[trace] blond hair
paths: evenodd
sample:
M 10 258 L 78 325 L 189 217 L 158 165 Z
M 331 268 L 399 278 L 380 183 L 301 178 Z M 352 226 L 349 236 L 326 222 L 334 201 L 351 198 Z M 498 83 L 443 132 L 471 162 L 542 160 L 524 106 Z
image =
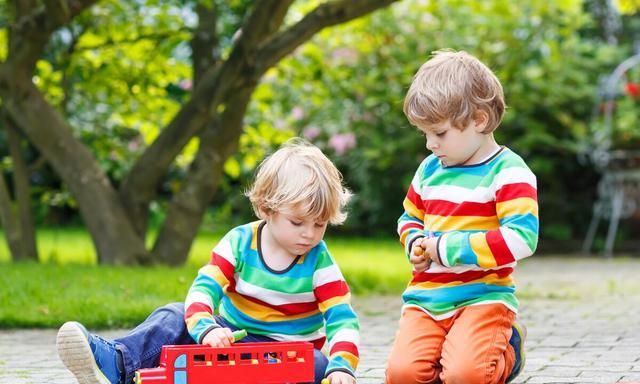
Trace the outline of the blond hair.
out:
M 506 107 L 504 99 L 503 88 L 495 74 L 484 64 L 473 56 L 463 51 L 456 52 L 448 50 L 440 50 L 432 53 L 432 58 L 423 64 L 416 74 L 405 98 L 403 110 L 410 123 L 420 128 L 425 126 L 441 123 L 447 121 L 459 129 L 466 127 L 476 116 L 476 112 L 480 110 L 485 111 L 488 116 L 488 124 L 482 133 L 489 133 L 495 130 L 500 123 Z
M 315 219 L 328 222 L 335 225 L 343 223 L 347 216 L 343 209 L 351 198 L 351 192 L 343 186 L 341 174 L 332 162 L 316 147 L 302 139 L 294 138 L 286 142 L 275 152 L 269 156 L 260 164 L 253 184 L 246 194 L 250 199 L 255 213 L 261 218 L 261 211 L 268 215 L 290 209 L 296 209 Z

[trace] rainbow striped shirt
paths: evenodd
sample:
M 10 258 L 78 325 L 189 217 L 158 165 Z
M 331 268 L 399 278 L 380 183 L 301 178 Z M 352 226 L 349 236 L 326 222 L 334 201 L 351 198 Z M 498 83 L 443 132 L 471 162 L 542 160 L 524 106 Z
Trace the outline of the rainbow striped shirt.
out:
M 431 236 L 439 237 L 437 250 L 441 265 L 434 264 L 424 272 L 414 274 L 403 295 L 404 305 L 422 308 L 434 318 L 440 319 L 452 316 L 458 308 L 474 304 L 501 303 L 517 313 L 518 305 L 512 273 L 518 260 L 532 255 L 537 247 L 539 223 L 538 219 L 537 186 L 535 176 L 526 165 L 523 159 L 506 147 L 503 148 L 486 161 L 475 165 L 444 167 L 435 155 L 430 155 L 420 165 L 412 181 L 403 204 L 405 211 L 398 221 L 398 232 L 408 258 L 414 240 L 420 237 Z
M 297 341 L 311 341 L 318 350 L 324 345 L 326 339 L 329 344 L 329 362 L 326 372 L 340 370 L 354 374 L 359 358 L 359 321 L 350 303 L 351 295 L 346 281 L 323 241 L 306 254 L 298 257 L 287 270 L 276 272 L 266 266 L 259 251 L 260 243 L 260 233 L 265 221 L 259 221 L 237 227 L 228 232 L 213 250 L 210 262 L 201 268 L 188 293 L 185 304 L 185 320 L 190 334 L 197 342 L 201 342 L 206 333 L 217 326 L 212 313 L 218 313 L 231 324 L 252 334 L 267 336 L 276 340 Z

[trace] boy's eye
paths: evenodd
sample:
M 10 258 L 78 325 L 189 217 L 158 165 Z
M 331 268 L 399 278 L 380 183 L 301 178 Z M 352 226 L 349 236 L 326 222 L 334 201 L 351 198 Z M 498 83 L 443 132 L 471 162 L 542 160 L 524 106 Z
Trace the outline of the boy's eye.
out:
M 444 132 L 437 132 L 436 135 L 438 137 L 443 137 L 446 133 L 446 131 L 442 131 Z
M 323 227 L 327 224 L 323 222 L 324 223 L 315 223 L 315 226 L 319 228 Z
M 302 222 L 301 221 L 289 220 L 290 221 L 292 225 L 297 226 L 303 225 L 302 224 Z

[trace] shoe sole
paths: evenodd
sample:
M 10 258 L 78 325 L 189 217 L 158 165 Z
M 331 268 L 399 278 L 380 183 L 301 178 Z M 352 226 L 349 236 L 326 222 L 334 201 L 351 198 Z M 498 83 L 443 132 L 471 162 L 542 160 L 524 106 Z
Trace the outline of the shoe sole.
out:
M 524 369 L 524 368 L 526 360 L 525 358 L 524 343 L 526 339 L 527 335 L 527 330 L 525 326 L 518 321 L 514 322 L 513 327 L 518 331 L 521 341 L 519 351 L 520 356 L 521 360 L 521 364 L 519 372 L 520 374 Z
M 515 321 L 512 326 L 519 335 L 521 341 L 519 347 L 519 351 L 513 351 L 519 354 L 520 358 L 520 366 L 517 372 L 512 372 L 507 379 L 505 383 L 510 383 L 522 373 L 524 369 L 526 361 L 524 347 L 524 342 L 526 338 L 527 334 L 527 330 L 525 326 L 519 321 Z
M 111 384 L 98 367 L 86 337 L 80 328 L 73 322 L 66 322 L 58 331 L 56 342 L 59 357 L 68 370 L 72 372 L 79 384 Z

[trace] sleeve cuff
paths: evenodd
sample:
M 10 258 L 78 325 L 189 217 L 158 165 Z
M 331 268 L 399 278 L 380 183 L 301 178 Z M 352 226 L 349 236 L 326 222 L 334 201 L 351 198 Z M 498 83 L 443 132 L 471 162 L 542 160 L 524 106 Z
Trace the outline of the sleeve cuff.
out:
M 354 372 L 344 368 L 335 368 L 325 372 L 325 378 L 329 376 L 331 373 L 336 372 L 343 372 L 348 374 L 355 378 L 355 376 Z
M 211 325 L 201 333 L 197 340 L 198 345 L 199 344 L 202 344 L 202 342 L 206 335 L 213 330 L 217 328 L 221 328 L 221 326 L 219 324 L 215 323 Z
M 445 235 L 444 234 L 440 236 L 439 236 L 437 240 L 436 247 L 437 255 L 439 262 L 442 266 L 449 267 L 451 267 L 446 256 L 446 241 L 442 241 Z

